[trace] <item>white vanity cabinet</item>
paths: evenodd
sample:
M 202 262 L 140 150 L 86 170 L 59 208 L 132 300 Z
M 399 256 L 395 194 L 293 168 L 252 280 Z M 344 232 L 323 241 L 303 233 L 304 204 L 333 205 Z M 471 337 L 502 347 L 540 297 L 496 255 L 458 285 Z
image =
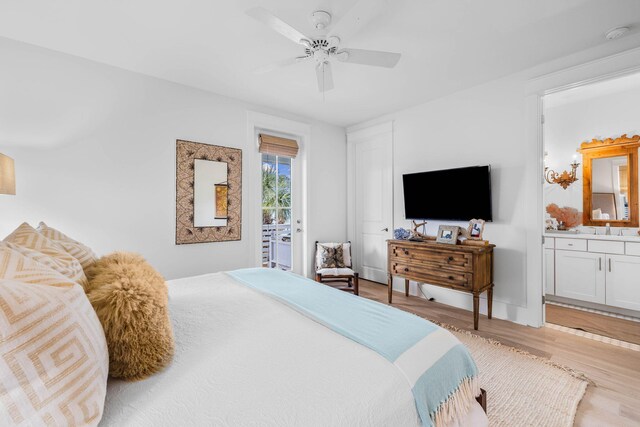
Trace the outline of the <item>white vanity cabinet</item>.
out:
M 606 286 L 606 303 L 613 306 L 640 311 L 640 256 L 611 255 L 607 255 Z
M 594 237 L 584 238 L 545 238 L 546 295 L 551 295 L 631 310 L 640 311 L 640 254 L 637 247 L 640 243 L 631 242 L 600 240 Z M 554 242 L 548 244 L 547 240 Z
M 605 304 L 605 273 L 606 256 L 602 254 L 579 251 L 565 250 L 555 250 L 556 291 L 555 295 L 563 297 L 592 302 L 601 304 Z

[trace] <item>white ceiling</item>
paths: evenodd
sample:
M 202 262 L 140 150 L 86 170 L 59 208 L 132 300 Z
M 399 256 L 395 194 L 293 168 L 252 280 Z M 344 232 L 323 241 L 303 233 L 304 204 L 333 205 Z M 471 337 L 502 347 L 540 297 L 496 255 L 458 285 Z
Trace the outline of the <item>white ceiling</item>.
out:
M 353 124 L 432 99 L 578 51 L 607 42 L 602 35 L 608 28 L 631 24 L 635 33 L 640 19 L 640 0 L 390 0 L 385 12 L 342 45 L 350 47 L 401 52 L 403 56 L 395 69 L 382 69 L 336 62 L 333 67 L 336 89 L 326 93 L 325 100 L 318 92 L 312 63 L 301 63 L 280 71 L 257 75 L 252 70 L 261 65 L 301 54 L 303 49 L 245 15 L 244 10 L 257 5 L 266 8 L 306 34 L 314 35 L 308 16 L 313 10 L 323 9 L 332 13 L 337 21 L 356 0 L 241 0 L 237 1 L 203 0 L 160 1 L 156 0 L 67 0 L 63 2 L 47 0 L 0 0 L 0 36 L 6 37 L 255 103 L 270 106 L 343 126 Z

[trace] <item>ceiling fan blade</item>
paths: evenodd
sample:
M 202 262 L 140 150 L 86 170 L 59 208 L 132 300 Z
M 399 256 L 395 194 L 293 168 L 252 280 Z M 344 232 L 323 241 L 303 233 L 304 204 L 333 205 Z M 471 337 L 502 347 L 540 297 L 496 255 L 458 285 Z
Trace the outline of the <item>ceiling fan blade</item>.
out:
M 269 64 L 259 67 L 252 71 L 256 74 L 263 74 L 301 62 L 305 61 L 311 58 L 310 56 L 303 56 L 301 57 L 289 58 Z
M 249 16 L 250 16 L 266 25 L 270 28 L 298 44 L 306 44 L 301 42 L 303 40 L 308 42 L 309 38 L 262 7 L 255 7 L 244 12 Z
M 316 72 L 319 92 L 325 92 L 330 90 L 334 88 L 332 72 L 331 65 L 329 62 L 325 62 L 316 66 Z
M 401 53 L 397 53 L 360 49 L 343 49 L 336 53 L 336 57 L 342 62 L 354 63 L 359 64 L 382 67 L 391 68 L 395 67 L 401 57 Z
M 372 20 L 379 15 L 391 4 L 391 0 L 360 0 L 346 12 L 346 13 L 331 29 L 328 36 L 337 35 L 343 40 L 347 40 L 363 28 Z

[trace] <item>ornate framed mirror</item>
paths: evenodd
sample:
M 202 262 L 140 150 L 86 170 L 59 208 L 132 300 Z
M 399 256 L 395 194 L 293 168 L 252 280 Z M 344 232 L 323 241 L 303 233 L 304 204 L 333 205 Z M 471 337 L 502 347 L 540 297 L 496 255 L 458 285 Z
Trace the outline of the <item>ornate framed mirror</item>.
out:
M 640 147 L 640 134 L 628 138 L 626 134 L 616 139 L 594 140 L 582 144 L 579 151 L 582 155 L 583 163 L 583 225 L 592 226 L 605 226 L 608 222 L 611 226 L 620 227 L 639 227 L 638 186 L 638 147 Z
M 241 213 L 242 191 L 241 185 L 242 169 L 242 151 L 237 149 L 188 141 L 176 140 L 176 244 L 202 243 L 237 240 L 241 240 Z

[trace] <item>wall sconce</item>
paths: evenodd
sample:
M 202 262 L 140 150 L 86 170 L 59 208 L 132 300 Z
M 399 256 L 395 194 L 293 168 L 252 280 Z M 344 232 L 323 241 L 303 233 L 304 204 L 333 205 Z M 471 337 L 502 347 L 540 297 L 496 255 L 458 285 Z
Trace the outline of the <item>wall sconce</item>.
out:
M 0 153 L 0 194 L 15 195 L 15 177 L 14 160 L 7 156 Z
M 571 172 L 566 171 L 566 170 L 561 173 L 560 174 L 554 171 L 549 169 L 546 165 L 544 169 L 545 173 L 545 180 L 550 184 L 557 184 L 566 190 L 568 186 L 578 180 L 576 173 L 577 167 L 581 164 L 577 162 L 576 155 L 574 155 L 573 162 L 570 164 L 571 168 Z

